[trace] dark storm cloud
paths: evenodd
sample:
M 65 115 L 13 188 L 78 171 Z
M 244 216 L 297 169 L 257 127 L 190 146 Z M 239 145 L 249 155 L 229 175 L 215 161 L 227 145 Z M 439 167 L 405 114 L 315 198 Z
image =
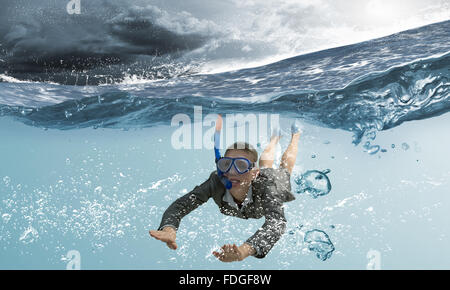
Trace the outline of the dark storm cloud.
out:
M 124 48 L 126 53 L 138 54 L 157 55 L 196 49 L 203 45 L 207 39 L 203 34 L 195 33 L 171 31 L 170 29 L 158 24 L 153 21 L 159 16 L 155 13 L 161 10 L 150 6 L 146 9 L 137 9 L 139 8 L 129 9 L 125 14 L 121 14 L 116 17 L 107 24 L 108 30 L 114 39 L 126 44 Z
M 83 1 L 83 9 L 80 15 L 69 15 L 65 9 L 68 1 L 34 1 L 41 2 L 41 7 L 29 1 L 1 1 L 2 9 L 0 23 L 0 48 L 2 52 L 0 66 L 1 71 L 14 75 L 49 72 L 60 72 L 66 70 L 83 70 L 113 65 L 130 63 L 137 60 L 146 62 L 148 66 L 155 57 L 170 55 L 174 57 L 203 46 L 213 34 L 210 23 L 201 22 L 188 13 L 182 13 L 170 14 L 151 5 L 141 6 L 131 6 L 104 1 L 89 2 Z

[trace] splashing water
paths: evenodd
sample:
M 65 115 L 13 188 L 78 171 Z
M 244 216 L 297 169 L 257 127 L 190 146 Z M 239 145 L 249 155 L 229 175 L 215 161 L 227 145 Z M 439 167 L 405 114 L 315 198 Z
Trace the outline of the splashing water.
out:
M 316 230 L 307 231 L 304 238 L 304 242 L 308 245 L 308 249 L 316 253 L 317 258 L 324 261 L 330 258 L 335 248 L 328 235 L 323 231 L 314 229 Z
M 327 175 L 332 171 L 328 169 L 321 172 L 322 171 L 312 170 L 308 171 L 299 177 L 295 178 L 295 183 L 299 186 L 296 191 L 299 194 L 305 193 L 311 195 L 315 199 L 322 196 L 328 195 L 332 188 L 331 183 Z

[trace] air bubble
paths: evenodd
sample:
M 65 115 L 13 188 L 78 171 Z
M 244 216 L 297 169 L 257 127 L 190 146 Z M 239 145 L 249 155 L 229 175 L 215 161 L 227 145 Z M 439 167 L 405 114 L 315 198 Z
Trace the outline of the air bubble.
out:
M 324 261 L 330 258 L 335 248 L 331 241 L 329 237 L 324 231 L 318 230 L 312 230 L 305 233 L 304 241 L 307 245 L 309 250 L 315 252 L 317 257 L 321 260 Z
M 19 239 L 22 243 L 27 244 L 33 243 L 34 241 L 38 239 L 39 235 L 36 229 L 31 226 L 29 226 L 22 234 Z
M 297 177 L 295 181 L 299 187 L 296 192 L 299 194 L 305 193 L 310 195 L 314 198 L 318 198 L 318 197 L 327 195 L 331 190 L 332 186 L 327 174 L 331 171 L 328 169 L 323 172 L 315 170 L 308 171 L 300 177 Z
M 10 179 L 11 181 L 10 177 L 6 176 L 3 178 L 4 185 L 5 184 L 7 187 L 10 183 Z
M 381 147 L 378 145 L 373 145 L 373 146 L 369 143 L 371 142 L 366 142 L 364 146 L 363 146 L 366 152 L 371 155 L 374 155 L 380 151 Z
M 402 149 L 406 151 L 409 150 L 410 146 L 406 143 L 402 143 Z
M 2 215 L 2 219 L 4 223 L 8 223 L 11 218 L 11 214 L 5 213 Z

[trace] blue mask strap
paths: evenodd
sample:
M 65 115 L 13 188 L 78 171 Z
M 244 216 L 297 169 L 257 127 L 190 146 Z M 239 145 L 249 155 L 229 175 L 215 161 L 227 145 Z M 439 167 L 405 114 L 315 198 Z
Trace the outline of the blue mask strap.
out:
M 215 160 L 216 164 L 221 157 L 220 150 L 219 151 L 220 143 L 220 131 L 216 131 L 214 137 L 214 142 Z M 221 181 L 227 189 L 231 189 L 232 188 L 232 184 L 224 175 L 224 173 L 216 166 L 218 175 Z

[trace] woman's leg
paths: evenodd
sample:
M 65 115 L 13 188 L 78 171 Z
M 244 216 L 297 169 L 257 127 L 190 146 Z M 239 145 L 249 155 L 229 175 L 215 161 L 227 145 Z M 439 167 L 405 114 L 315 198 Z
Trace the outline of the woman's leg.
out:
M 272 168 L 274 162 L 275 152 L 276 146 L 280 139 L 281 139 L 281 135 L 277 134 L 273 134 L 271 138 L 270 142 L 267 146 L 264 151 L 261 155 L 259 161 L 259 167 L 262 168 Z
M 288 147 L 284 153 L 281 160 L 280 167 L 283 167 L 286 168 L 291 174 L 295 164 L 298 151 L 298 143 L 301 133 L 302 132 L 292 133 L 292 138 L 290 143 Z

